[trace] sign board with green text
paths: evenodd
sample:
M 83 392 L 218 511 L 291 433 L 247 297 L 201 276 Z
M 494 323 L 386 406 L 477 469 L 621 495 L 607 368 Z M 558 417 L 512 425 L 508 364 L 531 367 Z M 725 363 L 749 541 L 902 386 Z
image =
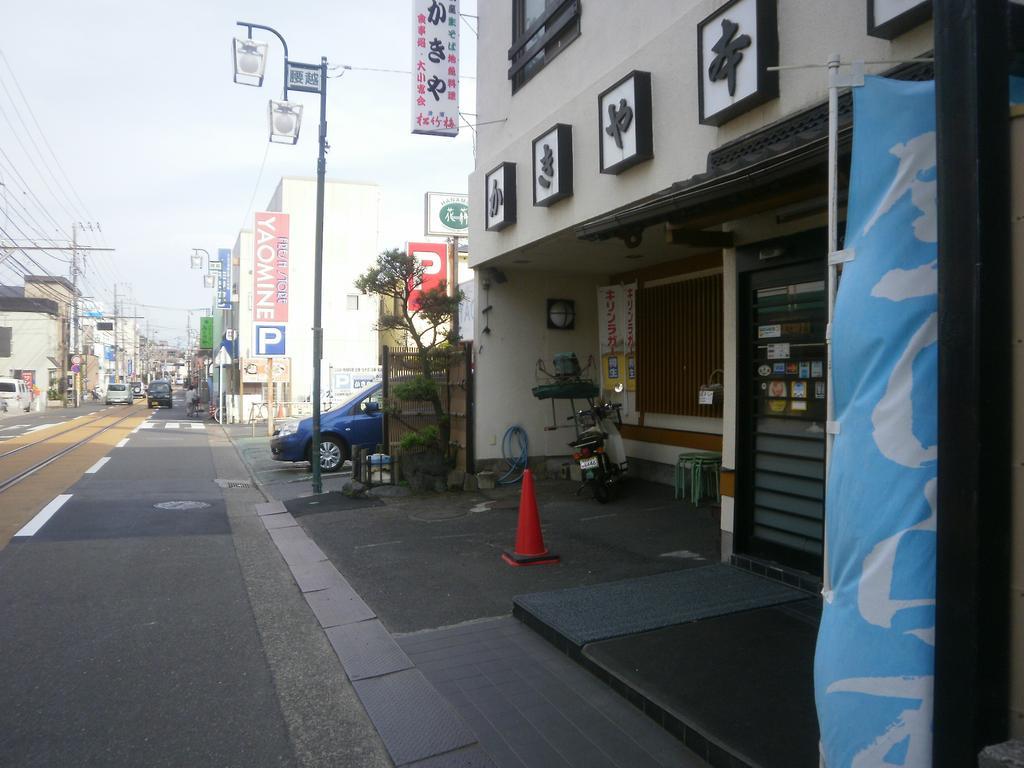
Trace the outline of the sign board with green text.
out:
M 426 192 L 425 197 L 425 235 L 429 236 L 452 237 L 468 237 L 468 195 L 433 192 Z
M 208 350 L 213 348 L 213 317 L 202 317 L 200 320 L 200 336 L 199 345 L 200 349 Z

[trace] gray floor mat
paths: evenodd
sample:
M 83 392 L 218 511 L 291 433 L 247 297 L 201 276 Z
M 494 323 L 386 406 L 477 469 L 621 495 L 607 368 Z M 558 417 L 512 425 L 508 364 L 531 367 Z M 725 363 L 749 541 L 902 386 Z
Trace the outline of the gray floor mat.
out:
M 514 604 L 534 618 L 581 647 L 587 643 L 806 598 L 806 593 L 727 565 L 717 565 L 683 570 L 598 585 L 523 595 L 514 598 Z

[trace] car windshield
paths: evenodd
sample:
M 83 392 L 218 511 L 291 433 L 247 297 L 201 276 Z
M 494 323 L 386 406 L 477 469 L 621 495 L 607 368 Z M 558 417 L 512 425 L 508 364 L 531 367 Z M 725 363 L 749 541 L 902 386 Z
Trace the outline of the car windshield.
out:
M 15 383 L 11 382 L 0 382 L 0 392 L 16 392 L 16 387 Z
M 149 385 L 148 391 L 152 394 L 163 394 L 169 391 L 169 385 L 165 382 L 154 382 Z
M 113 392 L 126 391 L 126 384 L 111 384 L 108 386 L 108 390 Z

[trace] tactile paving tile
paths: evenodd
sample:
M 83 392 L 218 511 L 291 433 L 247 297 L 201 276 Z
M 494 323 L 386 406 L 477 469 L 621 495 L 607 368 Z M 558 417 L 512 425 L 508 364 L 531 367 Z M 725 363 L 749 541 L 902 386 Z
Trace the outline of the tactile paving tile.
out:
M 446 700 L 429 684 L 421 672 L 414 668 L 379 677 L 355 681 L 353 685 L 373 723 L 380 734 L 389 753 L 397 766 L 440 755 L 476 743 L 476 739 Z
M 327 628 L 359 622 L 375 618 L 375 614 L 347 583 L 342 585 L 332 586 L 320 591 L 305 593 L 306 600 L 314 612 L 322 627 Z
M 327 637 L 341 660 L 346 672 L 351 680 L 370 678 L 410 668 L 414 665 L 379 621 L 374 619 L 330 628 L 326 630 Z

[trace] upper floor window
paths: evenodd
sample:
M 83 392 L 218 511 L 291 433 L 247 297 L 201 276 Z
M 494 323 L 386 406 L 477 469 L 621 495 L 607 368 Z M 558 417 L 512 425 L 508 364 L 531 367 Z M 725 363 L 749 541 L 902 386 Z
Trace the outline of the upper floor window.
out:
M 576 38 L 580 35 L 580 0 L 513 0 L 513 42 L 508 54 L 511 63 L 508 76 L 515 92 Z

